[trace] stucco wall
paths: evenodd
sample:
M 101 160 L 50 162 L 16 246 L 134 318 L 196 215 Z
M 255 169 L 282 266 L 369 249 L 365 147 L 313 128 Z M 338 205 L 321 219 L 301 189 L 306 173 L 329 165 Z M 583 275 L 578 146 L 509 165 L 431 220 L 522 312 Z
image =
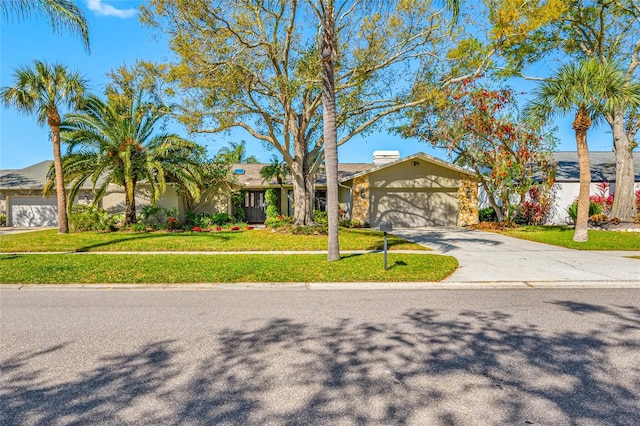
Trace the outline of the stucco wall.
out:
M 457 190 L 459 181 L 459 172 L 417 158 L 415 161 L 408 161 L 376 171 L 370 174 L 370 188 L 401 188 L 405 189 L 422 188 L 448 188 Z
M 125 212 L 125 199 L 124 188 L 118 185 L 110 184 L 106 194 L 103 198 L 102 203 L 102 207 L 108 212 L 112 214 L 120 214 Z M 167 185 L 166 190 L 160 197 L 156 206 L 167 209 L 177 208 L 180 214 L 179 220 L 183 220 L 183 205 L 181 197 L 179 197 L 173 185 Z M 136 214 L 140 214 L 143 206 L 150 205 L 151 201 L 149 188 L 143 184 L 137 185 L 135 194 Z

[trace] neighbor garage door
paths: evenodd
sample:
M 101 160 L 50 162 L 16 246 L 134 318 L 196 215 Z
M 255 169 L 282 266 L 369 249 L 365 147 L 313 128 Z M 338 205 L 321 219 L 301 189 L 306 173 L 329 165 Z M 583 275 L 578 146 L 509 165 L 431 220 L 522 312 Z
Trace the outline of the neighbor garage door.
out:
M 370 220 L 371 226 L 377 227 L 381 221 L 391 222 L 394 227 L 452 226 L 456 226 L 459 211 L 457 189 L 428 190 L 384 189 L 371 189 Z
M 24 227 L 57 226 L 57 202 L 56 198 L 50 197 L 46 198 L 40 197 L 9 197 L 9 210 L 10 214 L 9 221 L 9 226 Z

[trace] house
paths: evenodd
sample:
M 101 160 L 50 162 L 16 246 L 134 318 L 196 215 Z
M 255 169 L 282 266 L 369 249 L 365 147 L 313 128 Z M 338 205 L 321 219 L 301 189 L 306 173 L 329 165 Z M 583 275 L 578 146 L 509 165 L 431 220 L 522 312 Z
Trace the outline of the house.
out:
M 396 227 L 447 226 L 462 226 L 477 223 L 477 202 L 478 190 L 476 177 L 473 172 L 423 153 L 417 153 L 401 159 L 398 151 L 375 151 L 372 163 L 339 163 L 339 203 L 345 217 L 376 227 L 383 221 L 390 222 Z M 19 170 L 0 171 L 0 210 L 7 212 L 9 226 L 55 226 L 57 219 L 56 196 L 45 197 L 41 194 L 51 162 L 47 161 Z M 270 188 L 277 190 L 280 210 L 285 215 L 293 215 L 293 188 L 290 178 L 281 183 L 274 180 L 265 183 L 259 172 L 266 164 L 237 164 L 232 166 L 232 189 L 244 192 L 244 202 L 245 220 L 251 223 L 262 223 L 265 219 L 265 192 Z M 112 213 L 122 213 L 124 209 L 124 196 L 122 188 L 112 184 L 99 206 Z M 215 196 L 212 200 L 200 206 L 198 211 L 233 213 L 232 196 L 228 193 Z M 162 195 L 158 205 L 165 208 L 176 208 L 184 215 L 184 204 L 172 185 L 168 184 L 167 192 Z M 322 171 L 318 175 L 315 187 L 315 208 L 323 211 L 326 207 L 326 178 Z M 90 204 L 93 199 L 92 188 L 88 185 L 83 188 L 75 202 Z M 149 198 L 142 186 L 136 196 L 137 206 L 149 204 Z
M 477 182 L 475 173 L 423 153 L 400 158 L 398 151 L 374 151 L 373 163 L 343 163 L 338 165 L 339 193 L 339 203 L 347 218 L 376 227 L 383 221 L 390 222 L 396 227 L 449 226 L 462 226 L 477 223 Z M 293 215 L 293 188 L 290 178 L 281 184 L 275 181 L 264 182 L 259 174 L 262 164 L 235 164 L 234 175 L 238 188 L 245 191 L 245 215 L 247 221 L 259 223 L 265 221 L 265 191 L 271 187 L 279 192 L 280 211 L 284 214 Z M 317 210 L 324 210 L 326 201 L 326 178 L 322 170 L 316 179 L 315 201 Z
M 38 227 L 57 226 L 57 200 L 54 189 L 51 195 L 45 197 L 42 193 L 47 181 L 47 174 L 53 161 L 44 161 L 28 167 L 16 170 L 0 170 L 0 213 L 7 215 L 7 225 L 18 227 Z M 105 195 L 98 205 L 110 213 L 123 213 L 125 208 L 125 200 L 124 189 L 118 185 L 110 184 Z M 173 184 L 167 184 L 167 190 L 157 204 L 165 208 L 176 208 L 180 211 L 182 200 L 178 195 Z M 87 181 L 80 191 L 73 203 L 91 205 L 94 197 L 91 182 Z M 140 185 L 136 193 L 136 205 L 137 209 L 150 203 L 150 197 L 144 186 Z
M 579 175 L 580 171 L 577 152 L 557 152 L 553 154 L 554 160 L 557 165 L 556 182 L 552 189 L 554 203 L 547 223 L 554 224 L 568 224 L 570 220 L 566 210 L 578 197 L 579 191 Z M 615 193 L 616 182 L 616 165 L 615 152 L 589 152 L 591 175 L 591 182 L 590 195 L 599 195 L 598 185 L 606 182 L 610 185 L 606 195 Z M 634 153 L 635 191 L 640 190 L 640 153 Z

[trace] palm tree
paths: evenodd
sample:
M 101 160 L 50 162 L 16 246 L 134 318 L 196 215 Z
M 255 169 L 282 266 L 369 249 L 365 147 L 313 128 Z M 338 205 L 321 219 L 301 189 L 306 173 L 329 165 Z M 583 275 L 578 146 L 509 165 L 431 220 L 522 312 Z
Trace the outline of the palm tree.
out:
M 103 198 L 110 182 L 124 187 L 125 197 L 125 225 L 136 223 L 135 191 L 138 184 L 143 181 L 149 186 L 152 204 L 156 202 L 165 189 L 167 180 L 176 181 L 197 200 L 199 196 L 199 177 L 198 164 L 193 153 L 199 147 L 194 143 L 183 139 L 173 134 L 154 134 L 154 127 L 167 111 L 163 106 L 146 103 L 142 100 L 143 93 L 141 89 L 131 98 L 111 96 L 106 103 L 96 96 L 89 97 L 82 111 L 67 115 L 63 124 L 62 137 L 69 145 L 69 152 L 64 158 L 63 167 L 67 181 L 71 183 L 69 197 L 73 199 L 85 182 L 91 180 L 95 193 L 94 204 Z
M 614 64 L 604 64 L 591 59 L 561 67 L 555 76 L 543 82 L 534 94 L 534 98 L 525 110 L 525 115 L 534 121 L 543 122 L 556 114 L 576 113 L 572 126 L 575 132 L 580 171 L 580 186 L 578 200 L 578 210 L 573 240 L 577 242 L 584 242 L 588 240 L 588 216 L 591 176 L 587 138 L 587 133 L 593 121 L 601 118 L 602 114 L 628 102 L 635 103 L 639 102 L 638 87 L 627 82 L 624 74 Z
M 290 171 L 289 167 L 286 162 L 282 161 L 275 155 L 273 155 L 270 163 L 266 165 L 260 170 L 259 174 L 263 178 L 263 182 L 269 182 L 275 178 L 279 185 L 283 186 L 282 185 Z
M 66 67 L 60 64 L 49 65 L 40 61 L 34 61 L 34 68 L 20 67 L 14 73 L 14 86 L 0 88 L 0 97 L 7 107 L 12 106 L 26 114 L 35 114 L 38 122 L 41 126 L 46 122 L 51 130 L 51 138 L 53 146 L 54 164 L 56 172 L 56 190 L 58 210 L 58 233 L 68 233 L 68 222 L 64 181 L 62 168 L 60 142 L 60 133 L 61 117 L 59 111 L 60 105 L 65 105 L 69 108 L 77 108 L 82 104 L 87 83 L 85 79 L 78 73 L 69 71 Z
M 216 162 L 228 164 L 240 163 L 249 164 L 256 164 L 260 161 L 253 155 L 247 156 L 246 146 L 246 142 L 244 140 L 238 143 L 233 142 L 229 142 L 229 147 L 223 147 L 217 152 L 216 157 Z
M 322 40 L 320 51 L 322 66 L 323 135 L 327 188 L 328 246 L 328 261 L 340 260 L 338 223 L 339 219 L 338 174 L 338 155 L 336 97 L 335 72 L 339 54 L 338 49 L 338 34 L 340 23 L 337 23 L 336 18 L 342 15 L 350 15 L 355 4 L 345 1 L 341 3 L 335 0 L 309 0 L 310 4 L 318 19 L 321 28 Z M 454 23 L 459 12 L 459 5 L 458 0 L 445 0 L 446 7 L 452 11 Z M 363 2 L 361 7 L 367 7 L 373 10 L 377 7 L 392 7 L 391 2 L 386 1 L 382 2 Z
M 21 19 L 32 15 L 39 16 L 43 15 L 49 20 L 54 31 L 60 26 L 80 35 L 88 52 L 90 48 L 88 30 L 88 24 L 82 10 L 71 0 L 7 0 L 5 1 L 0 1 L 0 13 L 7 19 L 11 16 Z

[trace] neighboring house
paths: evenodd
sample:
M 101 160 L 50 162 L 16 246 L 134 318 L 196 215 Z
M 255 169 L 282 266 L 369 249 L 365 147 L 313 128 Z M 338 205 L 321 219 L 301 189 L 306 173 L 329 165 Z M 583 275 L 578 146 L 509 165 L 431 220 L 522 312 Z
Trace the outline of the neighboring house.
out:
M 423 153 L 419 153 L 400 159 L 398 151 L 375 151 L 372 164 L 339 163 L 339 201 L 343 217 L 376 227 L 383 221 L 391 222 L 395 227 L 446 226 L 463 226 L 477 223 L 478 190 L 476 176 L 473 172 Z M 51 162 L 47 161 L 19 170 L 0 171 L 0 200 L 4 200 L 9 226 L 55 226 L 57 218 L 56 195 L 44 199 L 42 192 Z M 266 183 L 259 174 L 265 164 L 237 164 L 232 166 L 232 189 L 244 191 L 245 221 L 252 223 L 262 223 L 266 219 L 265 191 L 270 188 L 278 190 L 280 211 L 286 215 L 293 215 L 293 188 L 289 178 L 280 184 L 275 179 Z M 112 213 L 122 213 L 124 209 L 124 195 L 120 187 L 113 184 L 99 206 Z M 233 214 L 231 195 L 218 194 L 213 201 L 201 205 L 197 210 L 211 213 L 224 212 Z M 184 213 L 183 203 L 172 185 L 168 185 L 167 191 L 161 196 L 158 206 L 166 208 L 177 208 L 182 217 Z M 322 171 L 316 180 L 315 209 L 326 210 L 326 179 Z M 93 200 L 92 188 L 88 184 L 74 202 L 90 204 Z M 137 206 L 150 204 L 143 187 L 136 196 Z
M 568 224 L 570 220 L 566 210 L 578 197 L 579 191 L 579 165 L 577 152 L 557 152 L 552 155 L 557 165 L 556 183 L 553 188 L 554 203 L 548 223 L 553 224 Z M 599 195 L 598 185 L 606 181 L 610 186 L 606 196 L 615 192 L 616 168 L 616 161 L 614 152 L 589 152 L 591 175 L 591 195 Z M 640 153 L 634 151 L 635 190 L 640 190 Z
M 25 227 L 57 226 L 57 200 L 54 189 L 46 198 L 42 193 L 47 181 L 46 177 L 53 161 L 44 161 L 20 170 L 0 170 L 0 213 L 7 214 L 7 226 Z M 110 184 L 106 194 L 98 205 L 111 213 L 123 213 L 125 204 L 124 189 L 117 185 Z M 175 187 L 171 184 L 167 184 L 167 190 L 159 200 L 158 205 L 165 208 L 176 208 L 180 211 L 182 201 L 176 193 Z M 73 203 L 92 205 L 94 197 L 91 182 L 87 181 L 80 191 Z M 150 198 L 142 183 L 136 193 L 136 206 L 139 210 L 142 206 L 150 204 Z

